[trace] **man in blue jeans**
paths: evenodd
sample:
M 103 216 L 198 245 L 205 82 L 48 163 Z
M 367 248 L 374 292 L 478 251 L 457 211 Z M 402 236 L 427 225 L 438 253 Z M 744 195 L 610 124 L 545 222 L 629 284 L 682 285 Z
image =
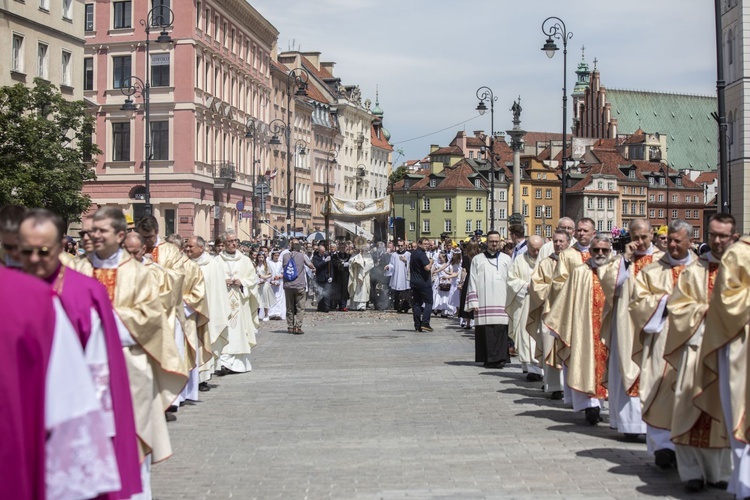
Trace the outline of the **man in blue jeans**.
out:
M 415 330 L 421 332 L 432 332 L 433 330 L 429 323 L 432 311 L 433 299 L 433 293 L 431 279 L 431 271 L 433 263 L 432 259 L 428 257 L 425 251 L 429 244 L 429 238 L 422 237 L 418 240 L 416 250 L 411 253 L 410 268 L 410 278 L 412 293 L 412 301 Z

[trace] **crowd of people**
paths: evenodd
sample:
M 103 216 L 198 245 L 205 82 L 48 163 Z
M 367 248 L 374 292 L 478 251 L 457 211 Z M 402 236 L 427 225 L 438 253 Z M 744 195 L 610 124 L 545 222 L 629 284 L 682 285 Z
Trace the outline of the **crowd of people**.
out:
M 10 205 L 0 208 L 0 292 L 9 348 L 1 351 L 0 380 L 10 400 L 0 428 L 5 472 L 19 480 L 10 484 L 9 498 L 150 498 L 150 467 L 172 455 L 167 422 L 175 419 L 181 403 L 211 389 L 210 378 L 248 372 L 260 322 L 285 320 L 288 334 L 301 335 L 308 301 L 322 313 L 374 310 L 411 311 L 415 332 L 432 332 L 434 317 L 453 318 L 459 328 L 475 331 L 475 361 L 488 369 L 504 369 L 516 356 L 528 382 L 540 382 L 551 400 L 561 400 L 592 426 L 603 422 L 603 408 L 608 408 L 610 427 L 636 443 L 644 441 L 657 466 L 677 469 L 688 489 L 727 488 L 739 498 L 750 497 L 750 424 L 745 423 L 747 364 L 746 336 L 750 327 L 750 237 L 738 237 L 733 217 L 719 213 L 710 220 L 708 245 L 693 248 L 690 224 L 676 219 L 656 234 L 647 219 L 632 220 L 625 241 L 596 231 L 594 220 L 561 218 L 551 239 L 525 235 L 523 226 L 511 225 L 507 242 L 494 230 L 455 243 L 447 234 L 436 240 L 371 242 L 359 236 L 352 241 L 271 240 L 242 242 L 231 229 L 212 242 L 198 236 L 161 238 L 157 219 L 147 215 L 134 224 L 118 208 L 104 207 L 83 221 L 79 242 L 65 235 L 63 220 L 49 211 Z

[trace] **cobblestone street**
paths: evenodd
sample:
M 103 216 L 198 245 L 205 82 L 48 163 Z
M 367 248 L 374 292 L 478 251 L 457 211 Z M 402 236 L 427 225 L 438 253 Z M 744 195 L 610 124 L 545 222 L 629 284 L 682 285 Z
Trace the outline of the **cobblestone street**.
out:
M 212 379 L 213 390 L 200 394 L 204 401 L 184 406 L 169 428 L 175 455 L 169 460 L 153 467 L 153 496 L 160 500 L 184 498 L 387 499 L 589 498 L 631 498 L 635 496 L 690 498 L 732 498 L 727 493 L 709 489 L 701 494 L 686 494 L 677 474 L 656 469 L 643 444 L 625 443 L 604 423 L 592 428 L 559 401 L 548 401 L 537 383 L 526 382 L 517 363 L 503 370 L 487 370 L 473 363 L 473 335 L 467 335 L 453 320 L 435 319 L 433 333 L 415 333 L 410 316 L 370 311 L 306 315 L 304 336 L 287 335 L 285 321 L 272 321 L 261 325 L 251 373 Z

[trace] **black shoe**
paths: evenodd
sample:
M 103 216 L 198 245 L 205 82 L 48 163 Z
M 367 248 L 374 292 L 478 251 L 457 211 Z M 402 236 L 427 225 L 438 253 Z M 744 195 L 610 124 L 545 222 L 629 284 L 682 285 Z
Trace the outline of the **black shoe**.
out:
M 229 372 L 229 370 L 225 367 L 221 367 L 220 369 L 216 371 L 216 375 L 220 377 L 226 376 Z
M 562 391 L 554 391 L 551 393 L 550 400 L 563 400 L 564 398 L 564 392 Z
M 690 479 L 685 484 L 687 491 L 692 492 L 698 492 L 704 489 L 705 485 L 703 479 Z
M 543 380 L 543 376 L 538 374 L 532 373 L 528 373 L 526 377 L 526 380 L 530 382 L 536 382 L 541 381 Z
M 676 467 L 676 456 L 674 451 L 669 449 L 660 449 L 655 452 L 655 464 L 659 467 L 663 469 L 670 469 Z
M 420 331 L 427 332 L 432 332 L 434 331 L 432 327 L 429 325 L 423 325 L 420 327 Z
M 591 425 L 596 425 L 602 421 L 600 414 L 600 407 L 594 407 L 592 408 L 585 408 L 585 418 L 587 422 Z
M 178 411 L 178 406 L 174 405 L 170 405 L 166 411 L 166 412 L 175 413 Z
M 168 422 L 172 422 L 177 420 L 177 418 L 175 414 L 169 412 L 165 412 L 165 420 Z
M 293 334 L 297 335 L 301 335 L 304 334 L 304 331 L 300 328 L 295 328 Z
M 728 482 L 726 481 L 720 481 L 712 483 L 707 483 L 708 486 L 712 488 L 718 489 L 725 490 L 728 488 Z
M 505 362 L 500 361 L 498 362 L 485 362 L 482 367 L 493 369 L 504 369 L 507 363 Z
M 644 442 L 645 438 L 646 437 L 642 434 L 634 433 L 625 433 L 624 436 L 624 440 L 627 442 L 637 443 L 641 443 Z
M 202 382 L 200 383 L 199 384 L 199 391 L 202 392 L 207 392 L 211 390 L 207 382 Z

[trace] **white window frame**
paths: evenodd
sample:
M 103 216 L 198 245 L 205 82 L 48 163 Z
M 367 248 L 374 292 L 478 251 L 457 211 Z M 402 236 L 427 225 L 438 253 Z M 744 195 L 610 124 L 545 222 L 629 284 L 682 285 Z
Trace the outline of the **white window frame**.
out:
M 38 42 L 37 59 L 37 76 L 45 80 L 49 80 L 49 44 L 42 42 Z
M 11 71 L 22 74 L 24 73 L 24 47 L 25 37 L 22 35 L 17 33 L 13 33 L 12 38 Z
M 535 218 L 541 218 L 543 213 L 543 206 L 539 205 L 538 205 L 536 206 L 535 207 Z
M 430 205 L 431 207 L 430 198 L 426 197 L 423 197 L 422 202 L 423 200 L 423 205 L 422 210 L 425 211 L 430 211 Z
M 423 225 L 422 232 L 425 233 L 430 233 L 430 220 L 428 219 L 423 219 Z
M 678 219 L 678 210 L 674 209 L 673 211 L 672 209 L 672 218 L 674 219 Z
M 551 219 L 552 217 L 552 206 L 545 206 L 545 218 L 547 219 Z
M 63 19 L 67 20 L 72 21 L 73 9 L 73 0 L 62 0 L 61 4 L 62 8 L 62 15 Z
M 654 219 L 656 211 L 654 209 L 650 209 L 649 212 L 649 218 Z
M 66 50 L 62 50 L 61 55 L 61 85 L 69 87 L 72 87 L 72 53 Z
M 452 198 L 448 197 L 447 196 L 444 200 L 444 210 L 447 211 L 452 211 Z
M 472 211 L 472 206 L 473 206 L 472 202 L 472 198 L 468 198 L 466 199 L 465 210 L 468 211 Z
M 535 191 L 535 199 L 542 199 L 542 189 L 540 188 L 536 188 Z
M 482 221 L 483 220 L 479 219 L 475 221 L 475 229 L 481 231 L 482 229 Z
M 409 224 L 409 231 L 414 232 L 416 229 L 416 222 L 412 221 L 410 221 Z
M 49 11 L 49 0 L 39 0 L 39 9 L 46 11 Z
M 476 201 L 475 208 L 476 206 L 476 211 L 482 211 L 483 209 L 483 207 L 482 198 L 477 198 Z
M 465 226 L 465 232 L 468 233 L 472 233 L 473 229 L 472 231 L 473 221 L 470 219 L 466 221 Z
M 445 219 L 444 222 L 444 232 L 452 233 L 452 219 Z

